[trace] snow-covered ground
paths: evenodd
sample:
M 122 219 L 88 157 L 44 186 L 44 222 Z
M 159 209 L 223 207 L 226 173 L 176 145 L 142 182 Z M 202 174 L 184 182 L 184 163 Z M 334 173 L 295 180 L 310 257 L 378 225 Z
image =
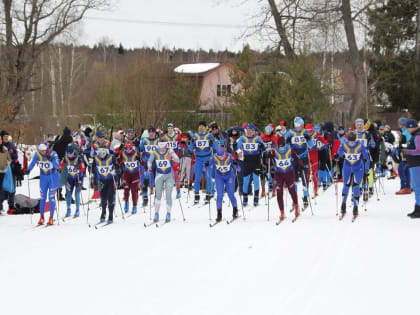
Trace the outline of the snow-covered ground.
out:
M 313 204 L 315 215 L 311 216 L 309 208 L 295 224 L 291 222 L 292 214 L 279 226 L 274 225 L 279 211 L 275 199 L 270 200 L 270 222 L 267 222 L 267 208 L 263 199 L 257 208 L 249 207 L 245 210 L 247 218 L 230 225 L 224 223 L 209 229 L 208 207 L 191 207 L 192 200 L 183 192 L 182 203 L 187 221 L 183 223 L 178 201 L 174 201 L 173 222 L 160 228 L 152 227 L 144 228 L 143 223 L 149 221 L 149 208 L 123 221 L 118 203 L 114 224 L 98 230 L 88 227 L 83 212 L 80 218 L 45 229 L 34 229 L 38 216 L 34 214 L 32 227 L 29 216 L 0 216 L 0 313 L 5 315 L 20 314 L 70 314 L 74 315 L 145 314 L 212 314 L 312 314 L 419 314 L 420 270 L 420 220 L 411 220 L 405 214 L 413 209 L 414 196 L 394 196 L 400 182 L 396 179 L 392 181 L 385 180 L 385 194 L 380 194 L 380 202 L 374 197 L 368 202 L 368 212 L 362 211 L 356 222 L 352 224 L 350 215 L 340 223 L 336 216 L 334 186 L 317 198 L 317 205 Z M 37 180 L 31 180 L 31 193 L 33 197 L 39 196 Z M 95 224 L 99 217 L 99 208 L 90 211 L 90 221 Z M 231 209 L 225 196 L 224 217 L 231 216 Z M 27 182 L 17 192 L 27 194 Z M 60 202 L 60 216 L 64 216 L 65 204 Z M 212 200 L 212 217 L 216 215 L 215 204 Z M 89 192 L 83 191 L 83 200 L 87 200 Z

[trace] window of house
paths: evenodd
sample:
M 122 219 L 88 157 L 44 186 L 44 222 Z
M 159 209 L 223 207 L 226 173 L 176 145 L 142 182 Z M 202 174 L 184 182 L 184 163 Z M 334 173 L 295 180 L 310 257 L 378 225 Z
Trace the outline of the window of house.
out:
M 230 97 L 232 93 L 232 86 L 230 85 L 217 85 L 217 96 L 219 97 L 221 96 Z

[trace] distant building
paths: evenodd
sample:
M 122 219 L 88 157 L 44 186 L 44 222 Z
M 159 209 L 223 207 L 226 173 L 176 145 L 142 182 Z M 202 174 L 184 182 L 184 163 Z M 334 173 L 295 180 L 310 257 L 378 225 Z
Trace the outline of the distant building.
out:
M 174 72 L 183 75 L 198 78 L 200 81 L 200 87 L 199 97 L 200 111 L 207 112 L 217 112 L 222 111 L 227 107 L 231 106 L 231 97 L 234 92 L 237 92 L 240 86 L 233 84 L 230 77 L 231 73 L 234 69 L 233 65 L 228 62 L 223 63 L 207 63 L 185 64 L 180 65 L 175 68 Z

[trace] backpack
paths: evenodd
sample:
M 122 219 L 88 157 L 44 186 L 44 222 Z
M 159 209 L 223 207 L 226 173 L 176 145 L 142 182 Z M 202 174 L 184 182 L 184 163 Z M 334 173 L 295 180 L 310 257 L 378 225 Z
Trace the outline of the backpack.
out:
M 19 194 L 15 195 L 15 206 L 16 210 L 9 213 L 7 214 L 22 214 L 39 213 L 40 211 L 39 207 L 40 203 L 40 199 L 36 199 L 30 198 L 29 197 L 22 194 Z

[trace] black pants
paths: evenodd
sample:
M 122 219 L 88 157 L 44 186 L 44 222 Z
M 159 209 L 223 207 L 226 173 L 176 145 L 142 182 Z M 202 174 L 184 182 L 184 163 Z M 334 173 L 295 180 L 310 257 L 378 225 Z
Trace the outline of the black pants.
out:
M 113 213 L 115 205 L 115 188 L 114 181 L 113 179 L 110 179 L 106 180 L 101 180 L 99 183 L 99 187 L 101 203 L 102 213 L 100 217 L 104 219 L 106 215 L 106 209 L 108 205 L 109 213 L 109 220 L 113 220 Z

